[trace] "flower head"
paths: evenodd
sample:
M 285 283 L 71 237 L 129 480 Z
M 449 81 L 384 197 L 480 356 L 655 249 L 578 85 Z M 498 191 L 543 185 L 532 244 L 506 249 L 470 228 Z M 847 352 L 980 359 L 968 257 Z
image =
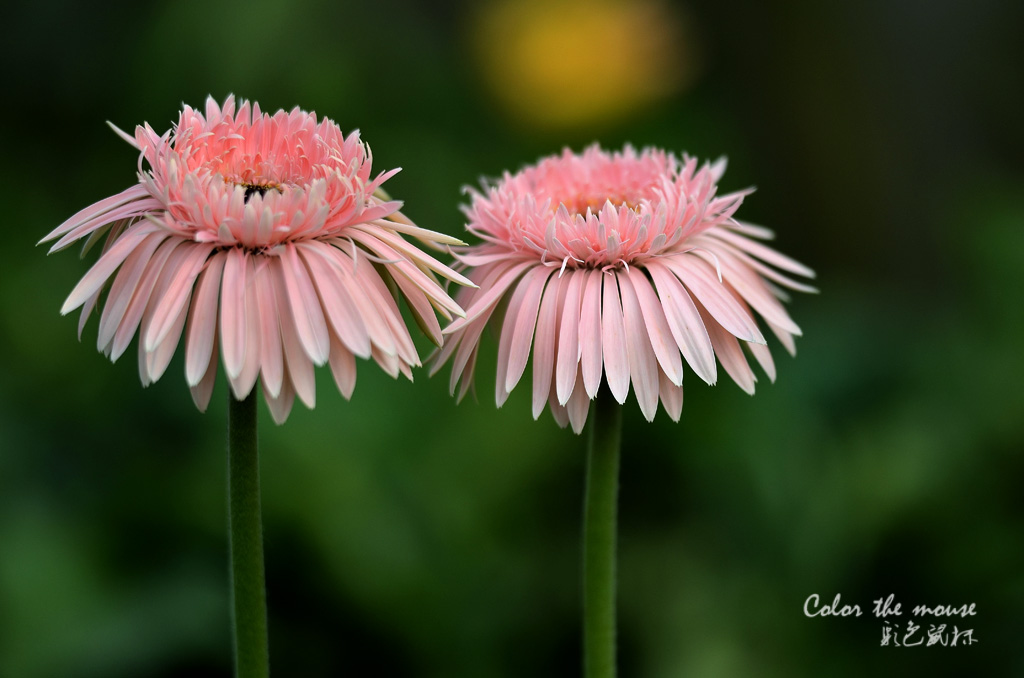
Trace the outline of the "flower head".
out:
M 459 244 L 459 240 L 417 227 L 398 211 L 402 203 L 389 200 L 380 187 L 397 169 L 371 176 L 371 154 L 356 132 L 345 137 L 334 122 L 297 109 L 263 114 L 257 104 L 228 97 L 222 108 L 210 97 L 204 114 L 185 105 L 174 128 L 159 136 L 148 124 L 136 128 L 134 137 L 113 129 L 140 151 L 138 183 L 77 213 L 42 240 L 56 240 L 51 252 L 87 237 L 86 248 L 105 237 L 102 256 L 68 296 L 62 314 L 82 306 L 79 335 L 92 310 L 101 304 L 97 348 L 116 361 L 139 331 L 139 366 L 143 386 L 161 378 L 184 333 L 186 379 L 198 408 L 205 411 L 218 370 L 218 346 L 232 390 L 239 400 L 249 394 L 261 375 L 262 390 L 276 422 L 285 421 L 296 395 L 311 409 L 315 403 L 314 366 L 328 363 L 342 395 L 350 398 L 356 379 L 355 357 L 372 358 L 394 377 L 420 362 L 389 286 L 396 286 L 429 336 L 440 345 L 442 336 L 435 310 L 449 320 L 463 311 L 437 283 L 434 273 L 466 285 L 470 281 L 404 240 L 403 233 L 429 243 Z
M 709 385 L 717 381 L 715 358 L 742 389 L 753 394 L 756 379 L 743 351 L 744 346 L 773 381 L 776 371 L 754 312 L 792 354 L 796 352 L 793 337 L 802 333 L 779 302 L 787 297 L 781 288 L 814 291 L 784 273 L 813 278 L 812 270 L 757 241 L 772 238 L 770 230 L 738 221 L 733 216 L 748 191 L 717 196 L 717 183 L 725 170 L 725 160 L 709 165 L 654 149 L 609 153 L 594 145 L 578 155 L 566 150 L 470 194 L 467 229 L 483 241 L 456 254 L 480 288 L 460 290 L 458 299 L 468 313 L 444 329 L 450 337 L 432 363 L 433 372 L 453 357 L 450 389 L 463 397 L 471 385 L 479 340 L 488 320 L 506 301 L 498 350 L 496 401 L 501 406 L 524 373 L 532 349 L 534 418 L 549 404 L 557 422 L 580 433 L 603 380 L 618 403 L 625 402 L 631 382 L 643 415 L 652 421 L 659 403 L 678 422 L 683 402 L 683 360 Z

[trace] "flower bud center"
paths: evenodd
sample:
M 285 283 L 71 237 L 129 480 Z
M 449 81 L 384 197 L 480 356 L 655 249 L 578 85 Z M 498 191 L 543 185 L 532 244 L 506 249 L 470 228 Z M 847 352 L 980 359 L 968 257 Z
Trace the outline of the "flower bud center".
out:
M 265 196 L 268 190 L 274 190 L 280 192 L 280 185 L 269 183 L 262 184 L 246 183 L 238 183 L 236 184 L 243 187 L 245 191 L 244 196 L 244 200 L 247 204 L 251 197 L 258 193 L 261 197 Z
M 635 211 L 638 206 L 637 201 L 628 200 L 624 195 L 591 195 L 579 194 L 574 197 L 562 202 L 570 213 L 574 215 L 577 214 L 585 215 L 588 209 L 595 214 L 599 212 L 606 202 L 611 202 L 613 206 L 618 207 L 624 205 L 628 208 Z

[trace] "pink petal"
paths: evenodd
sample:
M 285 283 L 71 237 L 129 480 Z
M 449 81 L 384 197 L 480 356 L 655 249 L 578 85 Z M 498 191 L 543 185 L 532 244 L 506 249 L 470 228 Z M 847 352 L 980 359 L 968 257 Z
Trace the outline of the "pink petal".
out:
M 77 329 L 78 340 L 81 341 L 82 334 L 86 323 L 93 310 L 94 310 L 100 296 L 100 292 L 98 291 L 88 299 L 83 305 L 81 311 Z M 109 355 L 108 346 L 101 348 L 105 354 Z
M 624 325 L 623 312 L 619 296 L 617 277 L 613 272 L 604 276 L 602 319 L 602 344 L 606 377 L 613 396 L 620 404 L 624 403 L 628 393 L 630 374 L 630 366 L 626 343 L 626 329 Z
M 373 267 L 368 265 L 356 268 L 356 278 L 365 297 L 383 321 L 394 349 L 390 354 L 394 354 L 403 361 L 412 364 L 419 365 L 419 359 L 410 335 L 392 295 L 381 277 Z
M 68 233 L 91 221 L 102 219 L 104 215 L 122 205 L 135 202 L 148 196 L 148 192 L 143 186 L 136 184 L 126 190 L 97 202 L 81 210 L 68 219 L 37 243 L 41 244 Z M 103 220 L 99 223 L 109 223 L 114 220 Z
M 316 365 L 326 364 L 329 353 L 329 339 L 327 327 L 316 291 L 305 266 L 299 258 L 295 245 L 288 243 L 284 245 L 283 255 L 279 257 L 288 299 L 295 323 L 295 328 L 302 345 L 307 354 Z
M 651 262 L 647 267 L 653 278 L 669 326 L 677 345 L 686 361 L 700 378 L 709 384 L 713 384 L 718 380 L 713 348 L 703 321 L 688 293 L 676 277 L 660 264 Z
M 389 221 L 386 226 L 391 230 L 415 237 L 421 241 L 452 245 L 465 245 L 462 241 L 446 234 L 417 227 L 410 222 L 406 221 L 401 221 L 393 222 Z
M 310 410 L 315 407 L 316 395 L 314 366 L 304 348 L 295 326 L 294 316 L 285 287 L 283 265 L 279 257 L 270 257 L 269 268 L 275 293 L 285 359 L 286 370 L 278 406 L 283 406 L 288 395 L 297 395 Z M 286 417 L 292 402 L 287 401 Z
M 566 405 L 567 416 L 575 434 L 580 434 L 584 428 L 588 415 L 590 407 L 590 398 L 585 389 L 582 373 L 579 373 L 571 395 Z
M 259 361 L 262 378 L 262 387 L 269 398 L 274 399 L 280 396 L 284 378 L 284 358 L 281 334 L 280 311 L 277 307 L 277 295 L 274 289 L 274 279 L 269 261 L 263 260 L 256 270 L 254 284 L 257 304 L 259 311 Z
M 246 398 L 252 390 L 259 375 L 261 350 L 261 327 L 262 323 L 261 310 L 257 297 L 256 274 L 255 262 L 256 256 L 248 257 L 247 266 L 245 296 L 245 353 L 242 368 L 237 378 L 229 380 L 235 397 L 240 400 Z M 276 321 L 276 316 L 271 316 Z
M 143 388 L 147 387 L 153 382 L 149 375 L 149 371 L 147 363 L 147 354 L 142 345 L 140 344 L 137 351 L 137 363 L 140 377 L 140 381 Z
M 214 387 L 219 364 L 216 360 L 210 360 L 206 370 L 201 379 L 195 384 L 190 384 L 190 392 L 193 400 L 196 406 L 201 412 L 205 412 L 207 407 Z M 212 350 L 215 353 L 217 349 L 215 337 L 215 344 Z
M 668 257 L 664 258 L 660 261 L 675 274 L 723 328 L 743 340 L 761 343 L 766 343 L 754 320 L 732 295 L 723 283 L 718 281 L 716 272 L 704 261 L 696 256 L 690 255 L 676 258 Z
M 620 290 L 629 368 L 635 393 L 642 412 L 648 421 L 652 421 L 656 413 L 658 402 L 658 364 L 651 343 L 636 293 L 628 275 L 622 271 L 617 274 Z
M 180 312 L 191 296 L 194 282 L 202 270 L 206 260 L 213 249 L 213 245 L 186 243 L 179 249 L 183 254 L 174 274 L 168 283 L 167 290 L 159 301 L 145 337 L 145 346 L 147 351 L 151 351 L 164 340 Z
M 331 371 L 338 389 L 346 400 L 351 398 L 356 381 L 357 371 L 355 356 L 348 348 L 344 346 L 336 335 L 331 333 L 331 348 L 329 360 Z
M 511 392 L 519 381 L 525 369 L 529 356 L 541 300 L 552 271 L 542 267 L 538 267 L 529 273 L 529 280 L 524 279 L 519 285 L 529 285 L 521 308 L 515 320 L 509 351 L 509 360 L 507 372 L 504 376 L 499 371 L 497 379 L 504 379 L 506 391 Z
M 671 417 L 674 422 L 678 422 L 680 418 L 683 405 L 683 387 L 672 383 L 664 373 L 659 374 L 659 394 L 664 411 Z M 762 346 L 755 344 L 748 344 L 748 346 Z
M 113 340 L 110 345 L 111 359 L 115 361 L 123 354 L 140 324 L 144 314 L 150 305 L 150 300 L 159 279 L 163 277 L 164 269 L 174 253 L 184 241 L 177 238 L 168 238 L 160 246 L 151 259 L 142 279 L 138 284 L 122 320 L 115 332 Z
M 498 346 L 496 379 L 495 384 L 495 395 L 497 407 L 501 407 L 507 399 L 509 392 L 506 388 L 506 378 L 508 371 L 512 340 L 517 320 L 534 277 L 544 273 L 539 267 L 527 272 L 517 284 L 507 306 L 502 324 L 502 328 Z
M 451 324 L 460 323 L 461 327 L 454 331 L 442 349 L 435 364 L 439 366 L 454 354 L 455 359 L 448 387 L 453 394 L 460 378 L 465 386 L 460 393 L 466 393 L 466 384 L 471 381 L 475 365 L 473 361 L 476 351 L 476 344 L 487 322 L 497 307 L 501 297 L 482 305 L 478 302 L 498 282 L 508 277 L 508 267 L 493 267 L 477 272 L 482 279 L 481 288 L 464 291 L 459 298 L 465 296 L 468 300 L 467 308 L 473 309 L 472 318 L 469 322 L 460 319 Z M 451 330 L 451 325 L 445 331 Z
M 370 356 L 370 339 L 356 303 L 353 299 L 356 295 L 362 295 L 362 291 L 337 263 L 338 251 L 332 246 L 311 242 L 298 245 L 322 301 L 323 309 L 331 326 L 342 342 L 360 357 L 366 358 Z
M 141 242 L 153 231 L 154 227 L 145 224 L 127 232 L 120 238 L 115 241 L 111 248 L 104 253 L 74 288 L 61 309 L 61 314 L 65 315 L 81 305 L 101 288 Z
M 472 352 L 467 361 L 468 367 L 465 372 L 457 396 L 457 402 L 461 402 L 469 391 L 473 389 L 473 373 L 478 355 L 479 348 L 479 344 L 475 344 Z
M 97 342 L 98 349 L 104 351 L 109 346 L 131 300 L 158 247 L 168 237 L 163 233 L 153 233 L 146 238 L 128 257 L 120 268 L 105 302 L 100 321 Z
M 465 325 L 475 320 L 485 313 L 490 313 L 506 292 L 525 271 L 535 265 L 529 262 L 521 262 L 516 264 L 495 269 L 500 272 L 500 276 L 490 285 L 481 284 L 481 293 L 474 298 L 470 307 L 466 309 L 466 316 L 455 321 L 443 331 L 447 334 L 456 331 Z
M 603 273 L 599 270 L 591 270 L 587 276 L 583 293 L 580 324 L 581 374 L 586 392 L 590 399 L 595 398 L 600 387 L 603 370 L 601 318 L 601 290 Z
M 163 204 L 153 199 L 142 199 L 116 208 L 91 220 L 80 225 L 65 235 L 52 246 L 49 253 L 61 250 L 77 240 L 87 236 L 92 237 L 102 232 L 108 226 L 119 222 L 128 223 L 162 208 Z
M 766 323 L 785 348 L 790 355 L 795 357 L 796 353 L 796 346 L 792 335 L 783 329 L 768 321 Z
M 765 345 L 759 344 L 747 343 L 746 347 L 751 353 L 765 372 L 771 382 L 774 383 L 776 379 L 776 369 L 769 348 Z
M 272 418 L 276 424 L 280 425 L 285 422 L 292 408 L 295 397 L 295 390 L 292 388 L 290 379 L 286 374 L 281 391 L 278 397 L 274 398 L 264 389 L 264 397 L 271 414 Z
M 680 385 L 683 379 L 683 374 L 679 348 L 676 344 L 667 320 L 662 304 L 647 278 L 639 268 L 633 267 L 626 273 L 637 296 L 650 342 L 660 366 L 673 384 Z
M 153 382 L 157 381 L 166 370 L 176 350 L 188 313 L 188 299 L 186 299 L 185 304 L 181 306 L 178 315 L 165 335 L 163 341 L 152 350 L 144 351 L 146 355 L 146 369 L 149 379 Z M 139 349 L 142 350 L 142 344 Z
M 720 257 L 724 271 L 724 278 L 733 288 L 737 294 L 766 319 L 785 329 L 792 334 L 799 336 L 801 332 L 800 328 L 794 323 L 782 305 L 766 286 L 762 278 L 755 272 L 738 261 L 726 252 L 721 252 Z
M 583 284 L 587 276 L 588 270 L 569 270 L 562 276 L 567 278 L 565 303 L 561 315 L 561 323 L 558 338 L 558 349 L 556 363 L 556 393 L 559 404 L 565 405 L 571 395 L 576 384 L 581 351 L 580 321 Z
M 400 371 L 400 361 L 396 354 L 392 354 L 381 351 L 378 347 L 374 346 L 370 356 L 387 374 L 393 378 L 397 378 Z
M 568 283 L 567 279 L 554 277 L 544 292 L 540 307 L 535 336 L 533 354 L 533 416 L 536 420 L 542 412 L 550 391 L 554 397 L 552 378 L 555 359 L 555 348 L 557 325 L 559 314 L 559 298 L 563 294 L 562 290 Z
M 161 316 L 172 283 L 176 276 L 189 258 L 191 253 L 187 243 L 173 249 L 154 286 L 142 318 L 139 347 L 140 352 L 147 354 L 147 358 L 140 360 L 140 368 L 146 372 L 148 379 L 143 379 L 145 384 L 156 380 L 154 374 L 161 375 L 166 366 L 166 362 L 161 366 L 163 360 L 169 361 L 175 349 L 187 316 L 188 296 L 180 305 L 171 328 L 166 336 L 173 339 L 169 346 L 165 346 L 159 356 L 148 356 L 155 351 L 148 350 L 142 338 L 149 334 L 154 325 L 154 319 Z M 187 294 L 191 295 L 191 286 L 185 288 Z M 149 368 L 152 361 L 156 369 Z
M 479 338 L 486 326 L 486 318 L 477 321 L 467 327 L 461 335 L 459 343 L 452 366 L 452 372 L 449 384 L 450 393 L 454 393 L 457 381 L 461 378 L 464 386 L 459 399 L 466 394 L 465 385 L 472 381 L 475 363 L 470 362 L 475 359 L 476 352 L 479 342 Z
M 348 255 L 335 247 L 326 250 L 331 262 L 342 274 L 341 280 L 346 289 L 347 298 L 355 304 L 371 343 L 386 353 L 395 354 L 398 350 L 396 339 L 385 316 L 389 312 L 386 306 L 386 300 L 378 298 L 373 278 L 380 279 L 369 265 L 357 266 Z M 345 335 L 339 334 L 345 340 Z M 369 269 L 368 273 L 362 269 Z
M 444 291 L 435 279 L 416 266 L 416 262 L 424 266 L 428 263 L 435 263 L 440 267 L 446 268 L 417 249 L 410 246 L 399 238 L 387 239 L 389 243 L 399 241 L 399 250 L 390 246 L 382 238 L 382 233 L 363 233 L 358 229 L 353 229 L 352 239 L 363 244 L 373 253 L 387 260 L 397 262 L 383 265 L 393 277 L 405 277 L 411 283 L 420 289 L 421 293 L 426 295 L 448 311 L 462 316 L 462 310 Z M 430 262 L 419 262 L 425 258 Z M 468 282 L 462 275 L 458 276 Z
M 564 429 L 569 423 L 569 414 L 566 407 L 558 404 L 554 386 L 552 383 L 549 387 L 549 403 L 552 416 L 559 427 Z
M 798 275 L 810 278 L 815 278 L 815 272 L 811 269 L 791 258 L 782 254 L 767 246 L 726 229 L 714 229 L 713 231 L 709 230 L 705 235 L 713 236 L 725 241 L 771 265 Z
M 459 251 L 452 251 L 451 254 L 458 262 L 474 268 L 495 264 L 509 259 L 509 254 L 505 249 L 487 254 L 476 254 Z
M 102 240 L 103 244 L 102 251 L 107 251 L 116 239 L 120 237 L 129 226 L 136 222 L 131 219 L 122 219 L 111 223 L 107 223 L 100 227 L 92 231 L 82 244 L 79 257 L 82 258 L 91 251 L 94 246 Z
M 728 228 L 742 235 L 763 240 L 771 240 L 776 236 L 772 230 L 762 226 L 749 223 L 749 222 L 734 221 Z
M 437 346 L 441 346 L 444 340 L 441 327 L 430 301 L 420 286 L 398 270 L 391 269 L 392 279 L 397 285 L 400 290 L 413 317 L 421 331 Z
M 740 265 L 749 267 L 766 279 L 773 281 L 787 288 L 807 293 L 818 293 L 819 291 L 816 287 L 798 282 L 789 277 L 784 275 L 767 265 L 739 250 L 732 248 L 728 250 L 738 261 Z M 718 243 L 719 247 L 730 247 L 726 244 Z
M 298 246 L 322 300 L 324 311 L 331 326 L 342 342 L 357 355 L 363 358 L 369 358 L 371 349 L 371 341 L 355 298 L 362 298 L 362 290 L 338 262 L 339 258 L 346 258 L 331 246 L 309 243 Z
M 388 222 L 389 229 L 380 229 L 373 225 L 363 224 L 353 224 L 350 228 L 354 230 L 362 230 L 373 235 L 403 254 L 411 261 L 417 265 L 432 271 L 451 281 L 461 285 L 473 287 L 473 283 L 469 279 L 445 265 L 397 235 L 387 232 L 393 230 L 394 223 Z
M 736 338 L 711 318 L 709 313 L 704 309 L 699 309 L 704 320 L 717 357 L 728 375 L 747 393 L 754 395 L 756 378 L 750 367 Z
M 246 275 L 248 271 L 247 259 L 249 255 L 245 250 L 238 248 L 230 248 L 227 253 L 222 279 L 220 308 L 221 344 L 226 372 L 230 380 L 236 379 L 242 371 L 245 355 L 246 323 L 245 290 L 247 283 Z
M 208 260 L 206 268 L 199 276 L 189 313 L 189 321 L 186 339 L 185 365 L 186 371 L 186 380 L 189 386 L 197 386 L 208 371 L 208 367 L 214 352 L 213 348 L 216 340 L 218 301 L 222 275 L 227 257 L 222 253 L 216 253 Z
M 107 121 L 107 125 L 120 137 L 125 141 L 138 150 L 142 150 L 137 140 L 133 137 L 125 132 L 109 121 Z
M 466 327 L 462 330 L 456 332 L 449 336 L 440 349 L 434 351 L 430 357 L 431 365 L 429 371 L 429 376 L 434 376 L 441 368 L 444 364 L 455 352 L 462 341 L 462 337 L 465 335 Z M 461 288 L 456 296 L 461 304 L 474 295 L 479 290 L 472 288 Z

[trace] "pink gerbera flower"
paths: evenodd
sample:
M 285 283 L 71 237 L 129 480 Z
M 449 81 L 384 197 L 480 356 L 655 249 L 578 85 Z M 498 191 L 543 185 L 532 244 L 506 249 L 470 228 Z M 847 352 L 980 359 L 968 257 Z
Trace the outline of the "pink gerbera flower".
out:
M 139 330 L 139 366 L 143 386 L 160 378 L 185 333 L 185 374 L 197 407 L 206 409 L 218 368 L 218 345 L 235 398 L 245 399 L 261 375 L 263 393 L 276 422 L 285 421 L 296 395 L 311 409 L 315 403 L 314 366 L 329 363 L 338 388 L 347 399 L 354 390 L 357 357 L 371 357 L 391 375 L 407 374 L 420 360 L 389 287 L 394 282 L 427 333 L 439 345 L 443 339 L 435 310 L 448 320 L 463 312 L 435 280 L 434 273 L 465 285 L 470 281 L 404 240 L 403 233 L 429 243 L 460 244 L 455 238 L 416 227 L 398 211 L 402 203 L 389 200 L 380 188 L 398 169 L 371 176 L 371 153 L 355 132 L 345 137 L 334 122 L 297 109 L 266 115 L 253 103 L 228 97 L 222 108 L 210 97 L 204 114 L 185 106 L 174 128 L 159 136 L 148 124 L 137 127 L 134 138 L 113 128 L 140 151 L 138 183 L 77 213 L 42 240 L 56 240 L 51 253 L 87 236 L 86 249 L 106 234 L 103 254 L 66 299 L 62 314 L 82 306 L 79 332 L 105 292 L 98 330 L 98 349 L 116 361 Z
M 480 288 L 462 290 L 457 298 L 468 312 L 444 330 L 450 337 L 431 365 L 434 372 L 454 357 L 450 388 L 463 398 L 471 383 L 481 333 L 494 312 L 506 301 L 498 349 L 496 400 L 500 407 L 523 375 L 532 349 L 533 414 L 536 419 L 548 402 L 558 424 L 582 431 L 590 404 L 604 381 L 617 402 L 624 403 L 631 384 L 646 419 L 653 420 L 659 401 L 672 419 L 679 420 L 683 401 L 683 359 L 702 380 L 713 385 L 717 379 L 715 358 L 742 389 L 753 394 L 756 379 L 744 353 L 744 346 L 773 381 L 776 372 L 754 311 L 792 354 L 796 352 L 793 337 L 802 333 L 779 301 L 787 298 L 781 286 L 809 292 L 814 289 L 783 274 L 813 277 L 813 271 L 757 241 L 772 238 L 770 230 L 738 221 L 732 217 L 749 190 L 717 196 L 717 183 L 725 169 L 724 159 L 708 166 L 655 149 L 609 153 L 594 145 L 578 156 L 567 150 L 485 187 L 483 193 L 470 189 L 467 229 L 484 241 L 456 254 Z

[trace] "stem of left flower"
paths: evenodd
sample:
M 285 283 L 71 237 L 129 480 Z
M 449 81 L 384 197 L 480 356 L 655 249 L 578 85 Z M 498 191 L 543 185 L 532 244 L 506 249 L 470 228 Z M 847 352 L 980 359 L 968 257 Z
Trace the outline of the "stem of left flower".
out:
M 267 620 L 257 437 L 257 387 L 247 397 L 239 402 L 230 392 L 228 462 L 229 519 L 235 671 L 236 678 L 266 678 L 269 674 Z
M 588 678 L 616 678 L 616 560 L 618 477 L 619 472 L 622 408 L 606 391 L 598 395 L 590 413 L 589 448 L 584 506 L 583 615 L 584 675 Z

